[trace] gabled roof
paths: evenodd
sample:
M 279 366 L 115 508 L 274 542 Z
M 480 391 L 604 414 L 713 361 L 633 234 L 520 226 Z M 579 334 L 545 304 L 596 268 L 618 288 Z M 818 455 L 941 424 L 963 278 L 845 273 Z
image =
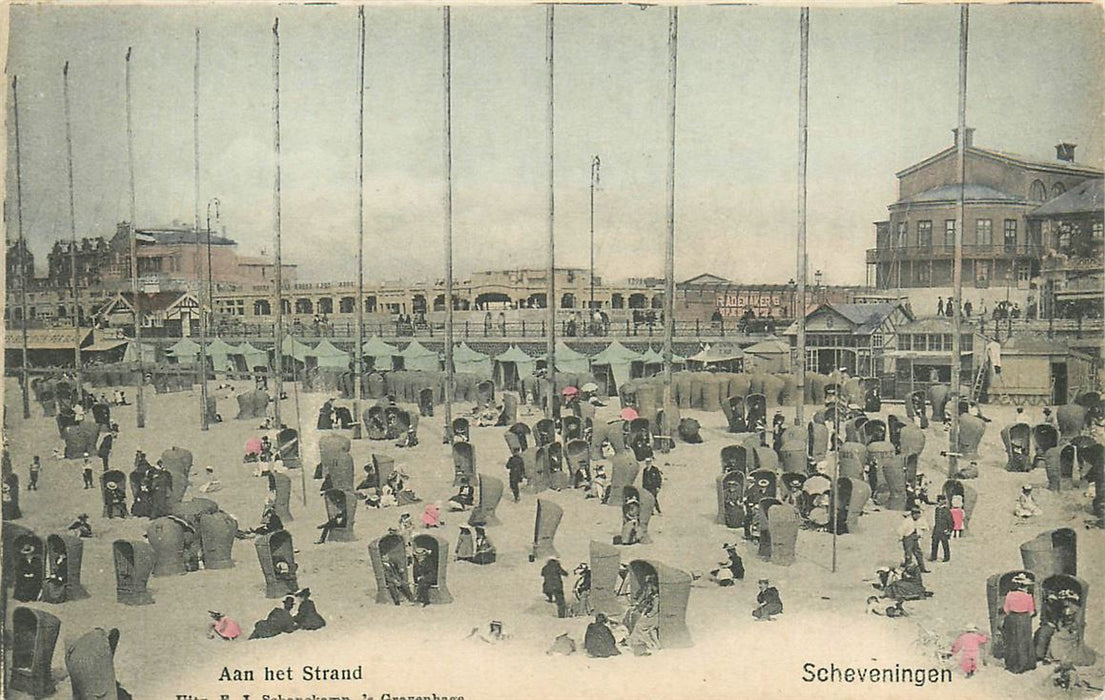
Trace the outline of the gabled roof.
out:
M 1024 204 L 1028 202 L 1025 197 L 1004 192 L 988 186 L 968 183 L 963 189 L 965 201 L 974 203 L 991 202 Z M 916 204 L 957 201 L 959 196 L 959 186 L 955 184 L 938 186 L 910 196 L 899 199 L 894 205 Z
M 790 344 L 775 337 L 770 337 L 744 348 L 745 353 L 762 355 L 785 354 L 789 354 L 791 350 Z
M 186 292 L 161 291 L 150 293 L 138 293 L 138 304 L 142 312 L 147 313 L 165 311 L 179 304 L 186 299 L 198 306 L 198 301 L 193 294 Z M 104 306 L 100 313 L 114 312 L 120 305 L 132 312 L 134 308 L 134 296 L 132 292 L 127 291 L 119 293 Z
M 895 311 L 900 309 L 909 322 L 915 319 L 906 307 L 895 303 L 880 302 L 869 304 L 823 303 L 815 307 L 806 314 L 806 319 L 823 310 L 828 310 L 837 314 L 845 319 L 854 326 L 852 333 L 858 335 L 869 335 L 879 328 Z M 789 336 L 798 334 L 796 321 L 783 334 Z
M 197 356 L 200 350 L 200 346 L 189 338 L 183 338 L 168 348 L 168 352 L 172 353 L 176 358 L 187 357 L 193 357 Z
M 303 360 L 311 351 L 310 347 L 290 336 L 286 336 L 281 344 L 281 355 L 288 356 L 298 360 Z
M 708 273 L 704 273 L 679 283 L 678 286 L 709 285 L 717 286 L 718 285 L 727 285 L 731 284 L 730 280 L 724 278 L 719 276 Z
M 1058 160 L 1050 161 L 1045 161 L 1010 153 L 981 148 L 973 146 L 969 146 L 965 149 L 967 154 L 991 160 L 1025 167 L 1036 170 L 1046 170 L 1059 173 L 1082 175 L 1094 177 L 1101 177 L 1104 173 L 1098 169 Z M 896 173 L 896 177 L 900 178 L 930 165 L 944 158 L 955 154 L 958 149 L 953 145 L 931 156 Z
M 262 350 L 257 348 L 246 341 L 235 347 L 230 354 L 241 355 L 246 356 L 263 354 L 264 355 L 268 354 L 266 350 Z
M 1028 216 L 1035 217 L 1045 217 L 1078 214 L 1101 214 L 1105 206 L 1105 179 L 1095 178 L 1081 183 L 1063 194 L 1045 203 L 1031 212 Z

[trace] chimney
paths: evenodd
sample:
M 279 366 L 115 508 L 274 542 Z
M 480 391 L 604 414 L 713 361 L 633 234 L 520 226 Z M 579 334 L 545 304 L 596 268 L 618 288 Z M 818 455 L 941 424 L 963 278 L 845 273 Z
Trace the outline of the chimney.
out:
M 973 146 L 973 134 L 975 130 L 973 127 L 967 127 L 966 134 L 965 146 L 969 148 Z M 954 145 L 958 147 L 958 140 L 959 136 L 958 132 L 958 128 L 953 129 Z
M 1076 144 L 1063 142 L 1056 145 L 1056 158 L 1061 161 L 1069 162 L 1073 163 L 1075 159 L 1075 152 Z

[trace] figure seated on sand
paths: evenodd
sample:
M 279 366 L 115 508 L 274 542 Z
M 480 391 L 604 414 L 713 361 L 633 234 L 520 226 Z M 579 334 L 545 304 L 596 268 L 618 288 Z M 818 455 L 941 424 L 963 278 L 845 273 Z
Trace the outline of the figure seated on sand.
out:
M 723 548 L 728 558 L 726 561 L 719 562 L 717 567 L 709 572 L 708 579 L 723 587 L 731 587 L 738 581 L 743 580 L 745 573 L 744 565 L 735 545 L 726 543 Z
M 239 539 L 243 539 L 263 535 L 267 535 L 284 529 L 282 521 L 276 512 L 275 505 L 271 497 L 266 499 L 262 512 L 260 526 L 243 531 L 239 530 L 236 535 Z
M 594 469 L 594 473 L 590 483 L 586 489 L 586 494 L 585 498 L 596 498 L 605 504 L 610 486 L 610 481 L 602 465 L 595 465 Z
M 882 590 L 884 596 L 900 601 L 909 600 L 920 600 L 931 597 L 933 593 L 925 589 L 920 569 L 913 562 L 902 567 L 890 569 L 891 568 L 878 569 L 880 584 L 873 584 L 875 588 Z
M 440 506 L 436 503 L 431 503 L 426 505 L 420 519 L 424 528 L 435 528 L 444 527 L 445 522 L 441 515 Z
M 471 508 L 474 504 L 475 493 L 468 476 L 462 476 L 460 486 L 457 494 L 451 497 L 448 502 L 449 511 L 465 511 Z
M 655 577 L 650 576 L 646 580 L 623 619 L 623 623 L 630 632 L 623 644 L 630 647 L 634 654 L 639 656 L 648 655 L 659 648 L 659 587 Z
M 400 506 L 421 502 L 421 499 L 411 490 L 407 488 L 405 480 L 407 477 L 397 469 L 388 477 L 387 484 L 390 488 L 396 500 L 396 504 Z
M 486 633 L 481 633 L 478 627 L 473 628 L 466 638 L 474 641 L 478 641 L 489 644 L 496 644 L 510 639 L 510 635 L 503 633 L 503 622 L 496 620 L 489 621 L 488 630 Z
M 1023 485 L 1014 510 L 1014 516 L 1021 518 L 1028 518 L 1044 514 L 1043 511 L 1036 502 L 1033 496 L 1033 487 L 1029 484 Z
M 241 634 L 241 630 L 239 625 L 220 611 L 208 611 L 213 621 L 209 627 L 207 636 L 211 639 L 219 639 L 228 641 L 232 641 L 238 638 Z
M 282 606 L 273 608 L 265 619 L 256 622 L 249 639 L 257 639 L 274 637 L 284 633 L 292 633 L 298 628 L 290 612 L 294 608 L 296 600 L 293 596 L 288 596 L 283 599 Z

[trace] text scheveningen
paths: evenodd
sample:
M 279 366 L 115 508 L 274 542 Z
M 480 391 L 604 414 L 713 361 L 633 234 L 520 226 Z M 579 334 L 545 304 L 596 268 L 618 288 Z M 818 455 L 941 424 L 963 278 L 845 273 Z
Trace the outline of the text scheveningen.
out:
M 905 684 L 921 687 L 931 683 L 951 683 L 953 676 L 951 670 L 946 668 L 918 667 L 902 667 L 899 663 L 892 666 L 839 666 L 831 663 L 826 666 L 807 661 L 803 666 L 802 681 L 807 683 L 886 684 Z

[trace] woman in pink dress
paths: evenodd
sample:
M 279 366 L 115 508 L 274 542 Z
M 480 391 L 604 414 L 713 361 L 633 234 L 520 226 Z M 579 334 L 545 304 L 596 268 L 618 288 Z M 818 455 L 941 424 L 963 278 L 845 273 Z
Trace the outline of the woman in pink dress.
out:
M 1032 581 L 1023 573 L 1017 575 L 1013 580 L 1014 588 L 1006 594 L 1003 605 L 1002 635 L 1001 636 L 1006 670 L 1015 673 L 1022 673 L 1036 668 L 1036 659 L 1033 641 L 1033 618 L 1036 614 L 1036 610 L 1033 595 L 1028 591 Z
M 230 641 L 239 637 L 241 633 L 240 627 L 237 623 L 220 612 L 216 611 L 208 611 L 213 620 L 209 636 L 213 638 L 217 637 L 226 640 Z
M 960 667 L 968 679 L 977 671 L 981 654 L 981 646 L 987 643 L 990 639 L 985 635 L 981 634 L 977 626 L 972 624 L 967 626 L 966 631 L 957 638 L 951 648 L 952 655 L 960 653 Z
M 953 523 L 952 536 L 954 538 L 960 538 L 964 528 L 965 512 L 961 506 L 954 506 L 950 508 L 950 515 Z

